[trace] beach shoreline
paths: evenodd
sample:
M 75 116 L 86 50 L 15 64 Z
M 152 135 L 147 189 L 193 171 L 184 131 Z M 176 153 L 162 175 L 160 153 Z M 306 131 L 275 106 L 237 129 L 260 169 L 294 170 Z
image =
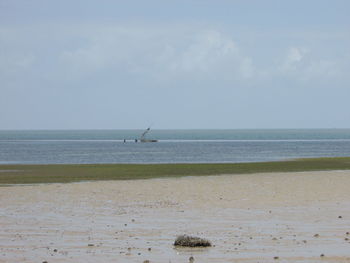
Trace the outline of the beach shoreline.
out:
M 192 176 L 172 178 L 158 178 L 143 180 L 126 180 L 26 185 L 16 185 L 1 188 L 0 197 L 2 205 L 0 209 L 0 262 L 142 262 L 146 260 L 153 262 L 188 262 L 189 257 L 193 256 L 196 262 L 269 262 L 277 260 L 283 262 L 350 262 L 350 236 L 346 234 L 350 229 L 350 198 L 348 192 L 350 181 L 350 171 L 318 171 L 314 172 L 269 173 L 210 176 Z M 209 239 L 215 245 L 211 248 L 199 249 L 182 249 L 174 248 L 173 243 L 177 235 L 182 234 L 194 235 Z

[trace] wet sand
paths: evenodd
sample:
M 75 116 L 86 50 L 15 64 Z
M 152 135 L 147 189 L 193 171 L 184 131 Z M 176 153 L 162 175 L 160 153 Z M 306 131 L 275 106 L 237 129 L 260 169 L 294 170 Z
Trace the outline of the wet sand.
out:
M 350 235 L 345 233 L 350 232 L 350 171 L 329 171 L 321 172 L 279 173 L 240 175 L 230 175 L 160 179 L 92 182 L 61 184 L 21 185 L 0 187 L 0 262 L 142 262 L 146 260 L 153 262 L 188 262 L 189 257 L 193 256 L 196 262 L 350 262 Z M 213 247 L 203 249 L 175 248 L 171 245 L 179 234 L 189 234 L 209 239 L 213 243 Z

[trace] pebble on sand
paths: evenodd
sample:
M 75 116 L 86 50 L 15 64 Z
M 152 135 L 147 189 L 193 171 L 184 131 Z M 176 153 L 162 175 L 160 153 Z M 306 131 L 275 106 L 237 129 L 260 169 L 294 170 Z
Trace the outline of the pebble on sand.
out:
M 208 240 L 202 238 L 185 235 L 182 235 L 177 237 L 174 243 L 175 246 L 192 247 L 209 247 L 211 246 L 211 242 Z

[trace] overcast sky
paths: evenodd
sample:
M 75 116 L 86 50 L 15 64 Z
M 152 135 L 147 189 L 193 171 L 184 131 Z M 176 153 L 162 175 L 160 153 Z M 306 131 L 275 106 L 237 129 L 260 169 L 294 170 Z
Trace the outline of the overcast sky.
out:
M 175 1 L 159 0 L 120 1 L 110 0 L 58 0 L 0 0 L 0 129 L 111 129 L 144 128 L 152 123 L 155 129 L 180 128 L 350 128 L 350 1 L 296 0 L 291 1 L 271 0 L 179 0 Z

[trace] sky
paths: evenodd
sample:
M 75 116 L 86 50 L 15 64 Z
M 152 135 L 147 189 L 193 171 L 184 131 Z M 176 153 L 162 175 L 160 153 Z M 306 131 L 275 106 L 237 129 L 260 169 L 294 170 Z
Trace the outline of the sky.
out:
M 291 1 L 261 0 L 130 0 L 126 1 L 110 0 L 0 0 L 0 129 L 142 129 L 150 125 L 155 129 L 218 129 L 295 128 L 350 128 L 350 0 L 295 0 Z

